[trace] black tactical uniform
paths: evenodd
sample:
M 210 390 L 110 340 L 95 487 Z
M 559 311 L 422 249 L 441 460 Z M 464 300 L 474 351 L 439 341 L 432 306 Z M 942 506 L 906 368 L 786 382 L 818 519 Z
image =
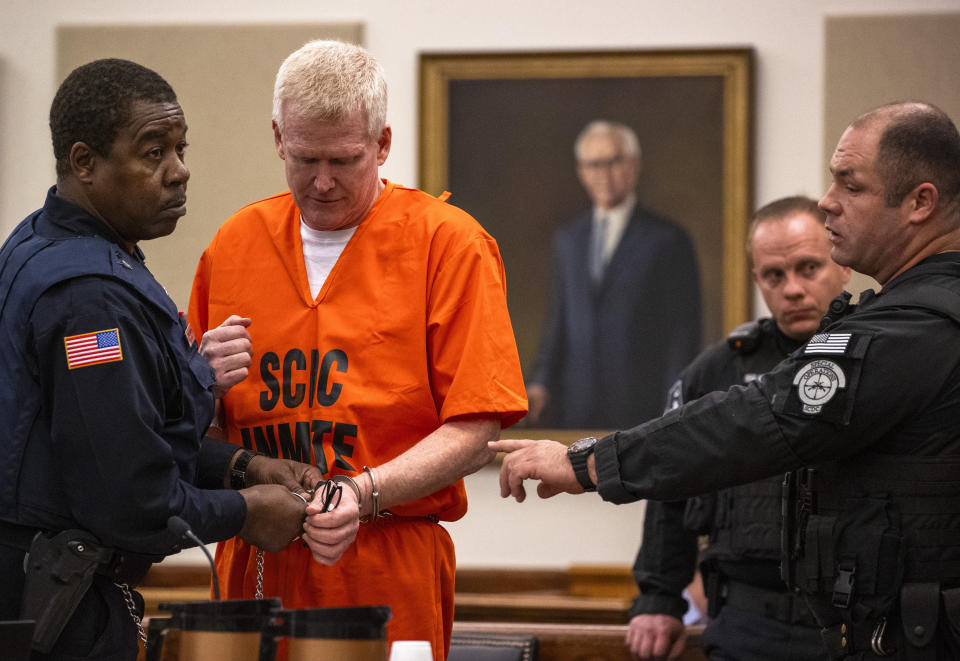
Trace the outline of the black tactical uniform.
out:
M 808 597 L 834 658 L 960 659 L 960 407 L 960 252 L 932 256 L 888 282 L 882 293 L 861 299 L 859 305 L 843 314 L 771 372 L 754 383 L 711 394 L 631 430 L 610 435 L 596 445 L 598 489 L 605 500 L 627 502 L 642 498 L 677 499 L 752 481 L 803 466 L 816 467 L 789 480 L 784 569 L 788 579 Z
M 24 587 L 24 554 L 38 530 L 51 537 L 68 530 L 73 538 L 84 538 L 85 555 L 100 547 L 93 581 L 52 651 L 52 658 L 135 659 L 137 652 L 134 624 L 118 583 L 135 586 L 152 563 L 179 549 L 179 538 L 167 530 L 168 516 L 182 516 L 202 540 L 217 541 L 239 533 L 247 510 L 242 495 L 222 488 L 226 467 L 236 448 L 226 443 L 201 440 L 212 415 L 214 373 L 184 335 L 185 325 L 172 301 L 144 265 L 141 252 L 127 253 L 106 225 L 50 190 L 43 208 L 23 220 L 0 249 L 0 509 L 0 619 L 18 619 Z M 63 568 L 76 560 L 77 549 L 63 545 L 30 556 L 62 554 L 47 565 Z M 64 592 L 57 592 L 50 602 L 70 602 Z
M 709 535 L 709 542 L 701 556 L 701 568 L 708 600 L 710 620 L 703 638 L 706 651 L 714 659 L 801 661 L 828 659 L 817 625 L 804 600 L 787 589 L 780 576 L 781 476 L 777 476 L 683 501 L 647 501 L 642 547 L 636 558 L 634 574 L 641 592 L 634 602 L 630 615 L 663 614 L 681 619 L 688 605 L 680 594 L 692 578 L 698 552 L 698 535 Z M 749 384 L 783 360 L 801 345 L 783 334 L 771 318 L 740 325 L 723 343 L 716 344 L 699 355 L 682 373 L 668 394 L 667 411 L 707 394 L 738 384 Z

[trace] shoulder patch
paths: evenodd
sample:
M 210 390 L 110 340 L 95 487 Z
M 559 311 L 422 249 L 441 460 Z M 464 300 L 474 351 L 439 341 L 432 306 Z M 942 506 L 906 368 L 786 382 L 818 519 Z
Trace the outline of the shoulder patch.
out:
M 774 391 L 771 403 L 776 412 L 806 418 L 814 417 L 820 421 L 840 425 L 849 425 L 852 418 L 862 375 L 865 357 L 874 333 L 866 332 L 847 333 L 823 333 L 810 341 L 812 348 L 809 352 L 804 345 L 782 363 L 783 369 L 777 369 L 763 377 L 765 382 L 769 375 L 773 379 L 769 385 Z
M 802 409 L 805 414 L 818 414 L 824 406 L 836 395 L 838 390 L 846 388 L 846 376 L 841 368 L 835 362 L 827 360 L 814 360 L 801 367 L 793 379 L 793 385 L 797 386 L 797 394 L 803 405 Z
M 852 337 L 852 333 L 822 333 L 813 336 L 808 342 L 804 349 L 804 354 L 815 354 L 842 355 L 846 353 Z
M 72 369 L 110 362 L 122 361 L 123 357 L 118 328 L 114 328 L 65 337 L 64 342 L 68 369 Z

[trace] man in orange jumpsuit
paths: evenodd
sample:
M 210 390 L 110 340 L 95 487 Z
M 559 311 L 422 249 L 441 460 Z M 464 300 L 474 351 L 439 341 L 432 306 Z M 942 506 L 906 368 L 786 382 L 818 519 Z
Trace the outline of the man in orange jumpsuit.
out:
M 393 611 L 387 638 L 430 640 L 437 659 L 446 658 L 452 625 L 455 559 L 452 541 L 439 522 L 460 519 L 468 508 L 462 479 L 493 459 L 486 443 L 527 412 L 518 355 L 506 305 L 504 271 L 496 243 L 470 215 L 430 195 L 380 179 L 378 170 L 389 154 L 392 132 L 385 120 L 386 88 L 381 66 L 363 49 L 337 42 L 315 41 L 294 52 L 279 69 L 274 95 L 273 128 L 290 190 L 242 208 L 222 226 L 200 260 L 191 297 L 189 319 L 199 334 L 235 312 L 249 318 L 255 363 L 247 378 L 221 400 L 222 423 L 228 439 L 251 450 L 316 464 L 326 476 L 349 475 L 355 482 L 343 484 L 343 502 L 329 515 L 312 503 L 308 511 L 306 546 L 298 540 L 279 553 L 265 554 L 262 572 L 263 596 L 280 596 L 287 609 L 388 604 Z M 258 580 L 257 549 L 236 538 L 218 548 L 218 571 L 228 599 L 254 597 Z M 349 522 L 337 511 L 353 513 Z

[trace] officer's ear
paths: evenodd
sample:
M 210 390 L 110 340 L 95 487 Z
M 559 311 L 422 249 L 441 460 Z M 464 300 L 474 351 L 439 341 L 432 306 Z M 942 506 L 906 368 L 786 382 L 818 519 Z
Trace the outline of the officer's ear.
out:
M 79 180 L 85 183 L 91 183 L 98 156 L 95 151 L 82 141 L 73 144 L 70 150 L 69 157 L 69 161 L 72 174 Z
M 925 182 L 918 185 L 911 191 L 907 194 L 902 205 L 906 210 L 908 221 L 913 224 L 920 224 L 925 222 L 934 214 L 938 207 L 939 203 L 939 192 L 935 185 L 929 182 Z

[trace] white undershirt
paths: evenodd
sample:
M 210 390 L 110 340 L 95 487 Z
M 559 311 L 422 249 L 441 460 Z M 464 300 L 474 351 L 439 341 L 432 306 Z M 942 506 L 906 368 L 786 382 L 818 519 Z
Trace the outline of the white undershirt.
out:
M 312 297 L 316 299 L 327 277 L 355 231 L 356 227 L 340 230 L 323 231 L 313 229 L 306 225 L 301 217 L 300 226 L 304 260 Z

